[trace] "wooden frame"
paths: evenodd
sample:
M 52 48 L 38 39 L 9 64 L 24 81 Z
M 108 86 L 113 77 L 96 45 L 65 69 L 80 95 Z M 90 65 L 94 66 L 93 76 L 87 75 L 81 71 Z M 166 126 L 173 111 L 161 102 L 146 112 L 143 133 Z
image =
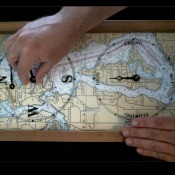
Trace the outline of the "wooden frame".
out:
M 118 21 L 114 20 L 107 20 L 101 23 L 97 26 L 90 30 L 89 32 L 101 33 L 106 32 L 110 33 L 115 32 L 158 32 L 175 32 L 175 20 L 144 20 L 146 21 L 138 20 L 122 20 Z M 0 33 L 2 34 L 9 33 L 13 33 L 15 32 L 24 26 L 27 22 L 28 21 L 23 21 L 19 22 L 0 22 Z
M 0 141 L 40 141 L 59 142 L 57 141 L 64 142 L 120 142 L 124 141 L 124 139 L 121 133 L 122 132 L 109 131 L 103 132 L 105 131 L 65 131 L 11 131 L 0 131 Z M 124 20 L 126 21 L 105 21 L 89 31 L 88 32 L 98 33 L 102 33 L 107 32 L 107 33 L 132 32 L 160 32 L 158 33 L 164 32 L 168 33 L 169 32 L 175 32 L 175 20 L 160 21 L 152 21 L 148 20 L 144 21 L 128 21 Z M 14 33 L 25 25 L 27 22 L 23 21 L 25 22 L 0 22 L 0 32 L 1 34 L 10 33 Z

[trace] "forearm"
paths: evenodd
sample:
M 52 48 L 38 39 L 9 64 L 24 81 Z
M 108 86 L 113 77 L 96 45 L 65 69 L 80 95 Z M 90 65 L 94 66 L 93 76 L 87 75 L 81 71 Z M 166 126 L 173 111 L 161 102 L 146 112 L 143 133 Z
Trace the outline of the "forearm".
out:
M 61 20 L 68 24 L 68 26 L 76 32 L 77 32 L 76 34 L 80 35 L 86 32 L 104 20 L 116 13 L 126 8 L 127 7 L 122 6 L 118 6 L 114 7 L 111 6 L 107 7 L 65 7 L 58 13 L 60 18 L 62 18 Z

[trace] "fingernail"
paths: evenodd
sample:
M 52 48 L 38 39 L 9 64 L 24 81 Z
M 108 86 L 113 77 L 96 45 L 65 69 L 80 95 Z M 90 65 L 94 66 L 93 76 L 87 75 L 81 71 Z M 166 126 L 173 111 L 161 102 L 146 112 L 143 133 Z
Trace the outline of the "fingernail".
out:
M 41 85 L 42 81 L 36 81 L 37 86 L 38 85 Z
M 36 78 L 36 82 L 37 84 L 41 84 L 42 83 L 42 79 Z
M 129 135 L 129 131 L 125 129 L 125 130 L 122 131 L 123 136 L 125 137 Z
M 23 85 L 27 86 L 29 82 L 27 79 L 18 74 L 19 75 L 19 79 L 20 79 Z
M 127 145 L 132 145 L 132 140 L 130 139 L 126 139 L 126 141 L 125 141 Z
M 30 83 L 29 82 L 26 84 L 23 85 L 28 86 L 29 86 Z
M 29 84 L 29 81 L 25 80 L 23 84 L 26 86 Z
M 41 83 L 36 82 L 37 87 L 38 86 L 41 86 Z
M 142 149 L 138 148 L 137 147 L 137 152 L 140 153 L 142 153 Z
M 29 85 L 27 84 L 29 83 L 25 80 L 23 80 L 21 79 L 22 84 L 25 86 Z
M 138 121 L 134 120 L 132 120 L 131 125 L 134 126 L 138 126 Z

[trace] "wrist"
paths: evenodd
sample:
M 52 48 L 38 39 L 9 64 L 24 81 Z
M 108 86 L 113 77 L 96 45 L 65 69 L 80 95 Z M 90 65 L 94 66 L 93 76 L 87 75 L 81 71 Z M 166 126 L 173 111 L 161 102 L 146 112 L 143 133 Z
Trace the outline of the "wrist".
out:
M 81 15 L 82 14 L 78 15 L 79 13 L 77 14 L 76 10 L 72 7 L 71 10 L 67 10 L 67 8 L 63 8 L 59 13 L 55 14 L 55 16 L 58 22 L 58 25 L 61 25 L 65 27 L 65 28 L 64 32 L 68 33 L 74 38 L 79 38 L 82 34 L 86 32 L 85 28 L 81 26 L 83 26 L 83 20 L 81 19 Z
M 98 24 L 112 15 L 126 8 L 127 7 L 119 6 L 107 6 L 103 7 L 65 7 L 56 15 L 64 22 L 62 23 L 66 23 L 66 25 L 71 27 L 76 33 L 76 34 L 80 35 L 86 32 L 97 25 Z

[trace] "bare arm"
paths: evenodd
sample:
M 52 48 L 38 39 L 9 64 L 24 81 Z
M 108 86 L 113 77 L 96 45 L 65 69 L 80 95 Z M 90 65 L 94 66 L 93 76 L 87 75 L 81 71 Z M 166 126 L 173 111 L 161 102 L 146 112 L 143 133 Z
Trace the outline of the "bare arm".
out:
M 17 70 L 19 76 L 23 84 L 27 85 L 29 81 L 28 75 L 32 66 L 38 59 L 41 63 L 36 73 L 36 79 L 39 84 L 42 80 L 42 79 L 50 70 L 56 63 L 69 53 L 80 36 L 84 33 L 98 24 L 102 21 L 125 8 L 127 8 L 126 7 L 118 7 L 65 7 L 58 13 L 52 16 L 44 17 L 35 21 L 31 22 L 27 24 L 20 30 L 9 38 L 5 43 L 5 48 L 8 52 L 7 59 L 12 68 Z
M 127 7 L 120 6 L 118 7 L 66 7 L 62 9 L 62 11 L 57 15 L 61 15 L 64 21 L 66 21 L 74 26 L 76 30 L 82 33 L 83 33 L 87 31 L 92 28 L 98 24 L 102 21 L 116 13 L 122 10 Z

